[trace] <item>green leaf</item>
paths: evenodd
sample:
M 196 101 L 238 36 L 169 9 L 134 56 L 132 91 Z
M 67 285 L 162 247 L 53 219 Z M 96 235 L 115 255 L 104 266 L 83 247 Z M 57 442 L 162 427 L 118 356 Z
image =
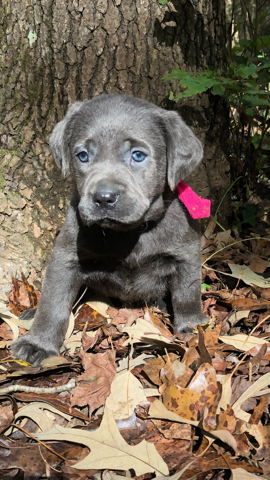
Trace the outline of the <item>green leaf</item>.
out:
M 242 97 L 242 102 L 246 104 L 251 104 L 249 105 L 253 107 L 260 106 L 266 106 L 270 105 L 270 103 L 265 100 L 260 98 L 256 95 L 250 95 L 244 94 Z
M 203 283 L 201 286 L 202 290 L 207 291 L 207 289 L 211 289 L 211 286 L 207 285 L 209 284 Z
M 246 204 L 244 209 L 242 211 L 243 220 L 244 222 L 249 224 L 254 227 L 256 226 L 256 212 L 255 205 L 253 204 Z
M 247 78 L 252 75 L 256 75 L 257 69 L 258 67 L 254 64 L 252 64 L 248 66 L 241 65 L 238 67 L 237 68 L 235 72 L 240 75 L 244 78 Z
M 180 80 L 186 77 L 191 77 L 192 74 L 193 76 L 193 72 L 189 72 L 182 70 L 178 68 L 175 68 L 168 74 L 163 77 L 163 80 Z
M 163 5 L 165 5 L 171 0 L 159 0 L 159 3 Z
M 171 91 L 169 96 L 169 100 L 174 100 L 174 95 L 172 91 Z
M 218 95 L 223 96 L 225 92 L 225 90 L 224 86 L 220 83 L 216 83 L 211 89 L 211 93 L 214 95 Z
M 246 109 L 246 113 L 251 116 L 254 116 L 256 112 L 256 110 L 249 107 L 249 108 Z
M 187 87 L 187 90 L 181 94 L 184 97 L 188 97 L 196 94 L 205 92 L 213 86 L 215 82 L 215 80 L 210 78 L 204 77 L 196 77 L 194 78 L 190 77 L 186 77 L 181 80 L 180 84 L 185 87 Z
M 255 133 L 253 137 L 251 142 L 254 146 L 257 149 L 259 146 L 261 139 L 261 135 L 257 133 Z

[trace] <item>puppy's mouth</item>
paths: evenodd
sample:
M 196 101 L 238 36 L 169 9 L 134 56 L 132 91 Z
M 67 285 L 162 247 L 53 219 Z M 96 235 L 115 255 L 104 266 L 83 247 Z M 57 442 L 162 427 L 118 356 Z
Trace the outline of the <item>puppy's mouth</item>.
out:
M 134 229 L 138 227 L 143 224 L 144 224 L 144 220 L 143 218 L 136 221 L 131 222 L 127 223 L 116 219 L 111 217 L 105 216 L 107 217 L 97 218 L 85 219 L 81 217 L 82 222 L 86 225 L 89 226 L 96 224 L 105 229 L 109 229 L 121 231 L 125 231 Z
M 145 222 L 145 215 L 149 207 L 149 202 L 136 202 L 131 198 L 127 197 L 126 202 L 118 202 L 115 206 L 104 208 L 98 206 L 92 202 L 88 203 L 87 199 L 81 199 L 78 206 L 78 213 L 84 225 L 90 226 L 96 224 L 103 228 L 118 230 L 128 230 L 136 228 Z

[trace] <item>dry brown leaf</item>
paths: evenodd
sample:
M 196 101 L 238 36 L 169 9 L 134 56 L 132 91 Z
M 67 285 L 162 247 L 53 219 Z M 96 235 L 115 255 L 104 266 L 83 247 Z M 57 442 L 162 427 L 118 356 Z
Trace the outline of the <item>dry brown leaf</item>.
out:
M 165 407 L 163 403 L 158 400 L 155 400 L 150 406 L 149 410 L 149 414 L 150 418 L 154 418 L 164 420 L 169 420 L 174 422 L 178 422 L 188 424 L 195 426 L 199 425 L 199 421 L 193 421 L 182 417 L 170 411 Z
M 168 422 L 165 426 L 163 426 L 163 422 L 160 420 L 152 420 L 153 422 L 166 439 L 181 439 L 190 441 L 192 432 L 191 425 L 189 424 L 172 423 L 172 424 L 168 426 Z
M 171 335 L 168 330 L 168 336 L 166 336 L 156 327 L 153 324 L 142 318 L 138 318 L 130 327 L 124 327 L 122 332 L 128 334 L 130 338 L 124 342 L 123 346 L 129 345 L 131 343 L 135 343 L 139 342 L 148 344 L 150 340 L 151 341 L 158 341 L 166 343 L 171 343 Z
M 1 315 L 1 316 L 4 321 L 8 326 L 11 330 L 13 334 L 13 337 L 11 337 L 13 341 L 17 340 L 19 337 L 19 329 L 17 325 L 13 322 L 11 318 L 7 318 L 9 317 L 6 315 Z M 8 338 L 4 338 L 3 333 L 2 331 L 2 338 L 3 336 L 4 340 L 8 340 Z M 4 329 L 4 324 L 3 327 Z
M 220 336 L 219 339 L 226 344 L 229 345 L 233 346 L 238 349 L 246 352 L 250 350 L 255 347 L 260 346 L 268 342 L 266 341 L 268 340 L 257 337 L 250 335 L 240 334 L 236 334 L 238 335 L 226 336 Z
M 221 408 L 226 411 L 227 407 L 227 406 L 231 404 L 232 390 L 231 380 L 231 376 L 230 374 L 226 375 L 217 374 L 216 377 L 217 381 L 221 383 L 222 385 L 222 392 L 217 411 L 218 414 Z
M 59 356 L 52 356 L 54 357 L 50 357 L 43 360 L 40 365 L 44 368 L 53 366 L 69 364 L 70 363 L 66 358 Z
M 239 311 L 235 311 L 231 313 L 228 319 L 228 320 L 232 326 L 233 326 L 241 320 L 245 318 L 248 318 L 250 311 L 251 310 L 243 310 Z
M 226 411 L 222 411 L 219 413 L 218 424 L 218 430 L 228 430 L 230 433 L 234 433 L 236 426 L 237 420 L 235 416 L 234 411 L 230 405 L 228 405 Z
M 267 373 L 263 375 L 248 388 L 247 389 L 234 404 L 232 407 L 235 413 L 236 417 L 241 419 L 248 423 L 249 420 L 251 415 L 249 413 L 245 412 L 241 409 L 241 406 L 246 400 L 259 394 L 262 389 L 269 385 L 270 381 L 270 372 Z
M 210 435 L 212 435 L 228 445 L 236 452 L 237 450 L 237 443 L 235 439 L 231 433 L 227 430 L 217 430 L 209 432 L 212 434 Z
M 203 416 L 203 410 L 207 407 L 209 412 L 207 417 L 205 420 L 209 429 L 216 429 L 215 417 L 218 404 L 220 397 L 220 392 L 217 383 L 215 369 L 210 365 L 206 363 L 201 365 L 187 388 L 178 387 L 174 385 L 165 377 L 163 385 L 159 388 L 162 394 L 165 407 L 179 415 L 187 419 L 195 421 L 200 420 Z
M 127 357 L 124 358 L 119 361 L 117 369 L 117 373 L 118 373 L 129 368 L 131 370 L 135 368 L 135 367 L 139 365 L 143 365 L 147 364 L 149 360 L 154 358 L 154 355 L 152 355 L 143 353 L 137 357 L 130 359 Z
M 266 478 L 264 477 L 258 477 L 258 476 L 248 472 L 245 469 L 241 468 L 235 468 L 237 469 L 232 469 L 231 474 L 230 480 L 258 480 L 258 479 L 262 480 L 266 480 Z
M 125 419 L 129 418 L 132 415 L 137 404 L 141 402 L 146 402 L 147 398 L 142 385 L 140 381 L 129 371 L 124 371 L 117 374 L 113 381 L 111 385 L 111 391 L 110 395 L 106 398 L 106 407 L 111 411 L 112 411 L 116 420 Z
M 0 433 L 7 429 L 7 428 L 13 420 L 14 416 L 13 410 L 12 409 L 10 405 L 5 406 L 1 407 L 0 408 Z
M 35 434 L 36 438 L 42 440 L 51 440 L 68 441 L 85 445 L 90 449 L 90 453 L 81 461 L 74 465 L 73 468 L 78 469 L 100 469 L 125 470 L 134 469 L 136 475 L 141 475 L 152 472 L 161 475 L 168 475 L 169 471 L 167 465 L 158 453 L 154 445 L 149 443 L 144 440 L 139 444 L 135 446 L 131 446 L 126 443 L 119 431 L 112 413 L 106 407 L 100 427 L 94 432 L 56 426 L 49 432 Z
M 247 265 L 253 272 L 258 273 L 265 273 L 263 272 L 267 269 L 268 263 L 268 261 L 263 259 L 257 255 L 253 255 L 255 254 L 249 256 L 249 260 Z
M 77 385 L 73 391 L 71 399 L 71 406 L 77 405 L 78 406 L 82 406 L 89 405 L 89 416 L 91 416 L 92 412 L 104 404 L 106 399 L 110 393 L 111 384 L 116 374 L 115 357 L 114 351 L 107 350 L 105 353 L 101 353 L 95 354 L 82 352 L 80 354 L 85 372 L 81 375 L 77 377 Z
M 226 274 L 228 275 L 238 279 L 240 279 L 246 283 L 248 285 L 256 285 L 263 288 L 270 288 L 270 285 L 267 280 L 253 272 L 251 269 L 244 265 L 242 265 L 228 264 L 232 272 L 232 274 Z
M 253 425 L 247 425 L 247 430 L 250 435 L 254 436 L 259 445 L 257 452 L 254 458 L 259 461 L 259 465 L 265 473 L 270 473 L 270 426 L 268 425 L 262 426 L 264 425 L 257 425 L 251 424 Z

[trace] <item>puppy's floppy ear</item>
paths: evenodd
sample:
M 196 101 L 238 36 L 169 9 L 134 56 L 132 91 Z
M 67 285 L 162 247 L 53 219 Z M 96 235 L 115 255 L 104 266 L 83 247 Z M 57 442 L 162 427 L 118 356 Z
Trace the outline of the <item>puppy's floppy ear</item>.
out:
M 173 190 L 179 182 L 191 173 L 196 166 L 201 161 L 203 154 L 203 150 L 201 142 L 197 139 L 190 129 L 176 112 L 171 111 L 167 111 L 163 117 L 165 123 L 167 134 L 167 159 L 168 163 L 167 170 L 167 175 L 169 186 Z
M 75 102 L 68 110 L 63 120 L 56 124 L 52 132 L 49 142 L 53 155 L 57 165 L 61 168 L 64 179 L 68 175 L 69 165 L 69 155 L 68 144 L 69 140 L 65 135 L 66 128 L 70 120 L 74 114 L 78 112 L 83 104 L 82 102 Z

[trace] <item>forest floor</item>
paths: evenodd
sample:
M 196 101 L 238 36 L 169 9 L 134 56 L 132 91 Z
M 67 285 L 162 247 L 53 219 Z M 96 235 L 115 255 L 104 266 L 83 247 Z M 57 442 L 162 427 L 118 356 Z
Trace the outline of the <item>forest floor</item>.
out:
M 106 301 L 84 300 L 73 311 L 61 355 L 45 360 L 39 368 L 13 358 L 8 348 L 12 342 L 30 328 L 32 321 L 19 320 L 18 316 L 24 309 L 37 306 L 40 293 L 24 279 L 13 279 L 13 289 L 9 296 L 9 305 L 0 304 L 0 347 L 0 454 L 1 478 L 30 479 L 34 478 L 120 480 L 124 477 L 140 479 L 162 478 L 208 480 L 250 480 L 260 478 L 270 479 L 270 261 L 270 227 L 263 222 L 255 227 L 244 230 L 239 238 L 232 238 L 230 231 L 210 235 L 208 240 L 203 237 L 203 270 L 202 297 L 203 311 L 209 319 L 204 325 L 194 327 L 193 333 L 179 335 L 169 321 L 169 316 L 155 308 L 138 310 L 116 309 Z

